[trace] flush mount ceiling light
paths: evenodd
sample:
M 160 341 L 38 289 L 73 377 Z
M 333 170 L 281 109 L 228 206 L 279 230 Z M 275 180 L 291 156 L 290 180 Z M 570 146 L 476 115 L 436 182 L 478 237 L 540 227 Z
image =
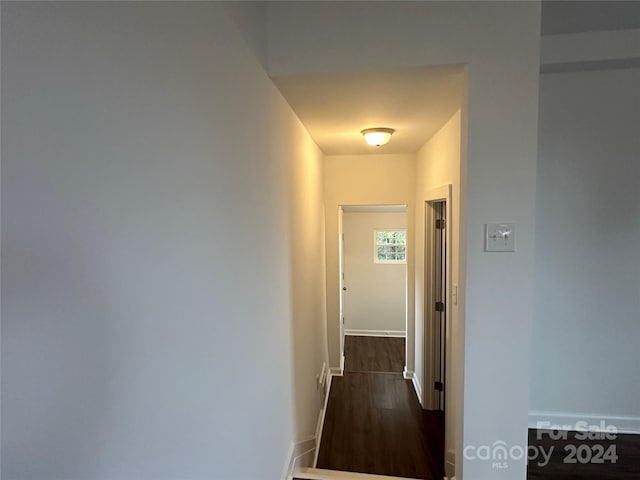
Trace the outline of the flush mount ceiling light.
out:
M 360 131 L 364 138 L 367 143 L 372 146 L 381 146 L 386 144 L 390 141 L 391 137 L 394 132 L 394 129 L 388 128 L 371 128 Z

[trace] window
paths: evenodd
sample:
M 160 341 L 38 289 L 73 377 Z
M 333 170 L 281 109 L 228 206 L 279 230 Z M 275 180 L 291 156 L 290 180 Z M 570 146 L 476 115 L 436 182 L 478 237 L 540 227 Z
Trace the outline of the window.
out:
M 406 263 L 406 230 L 374 230 L 374 263 Z

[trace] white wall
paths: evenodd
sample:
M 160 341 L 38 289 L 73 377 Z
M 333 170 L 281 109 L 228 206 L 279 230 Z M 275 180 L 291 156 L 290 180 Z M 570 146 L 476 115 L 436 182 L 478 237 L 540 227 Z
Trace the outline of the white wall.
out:
M 210 3 L 70 3 L 2 3 L 2 477 L 26 479 L 69 478 L 96 479 L 278 479 L 292 440 L 314 433 L 318 411 L 315 378 L 326 358 L 324 340 L 322 166 L 320 152 L 258 64 L 220 7 Z
M 406 264 L 374 263 L 374 230 L 382 230 L 407 229 L 407 214 L 403 212 L 344 212 L 343 217 L 345 286 L 348 288 L 344 295 L 345 303 L 345 330 L 350 331 L 380 331 L 406 334 L 406 276 L 407 268 Z
M 640 341 L 640 207 L 639 179 L 640 69 L 631 69 L 542 75 L 540 94 L 540 130 L 537 187 L 535 313 L 533 336 L 531 406 L 533 419 L 561 422 L 570 415 L 576 415 L 569 423 L 601 415 L 612 424 L 640 432 L 640 396 L 638 348 Z
M 323 157 L 298 120 L 287 107 L 282 113 L 287 119 L 281 126 L 295 133 L 285 136 L 273 136 L 275 142 L 283 142 L 283 152 L 273 152 L 288 160 L 284 167 L 288 169 L 287 183 L 280 186 L 285 190 L 290 189 L 288 206 L 290 263 L 291 280 L 288 286 L 291 292 L 291 309 L 288 317 L 293 333 L 291 340 L 293 353 L 290 365 L 293 370 L 293 380 L 295 419 L 294 441 L 300 441 L 315 434 L 320 410 L 324 405 L 324 397 L 316 378 L 328 364 L 326 320 L 326 293 L 325 238 L 323 192 Z M 248 385 L 259 406 L 262 393 L 253 389 L 251 380 Z M 270 368 L 268 363 L 259 368 L 254 365 L 251 372 L 262 375 L 264 370 Z M 285 212 L 273 210 L 271 215 L 280 215 Z M 265 160 L 273 162 L 276 157 L 269 156 Z M 278 373 L 274 372 L 269 375 L 284 374 L 285 370 Z
M 408 238 L 413 238 L 414 230 L 413 220 L 414 214 L 413 203 L 415 199 L 415 155 L 380 154 L 378 155 L 350 155 L 326 156 L 324 160 L 324 190 L 326 229 L 326 255 L 327 329 L 330 366 L 335 369 L 340 367 L 340 326 L 339 306 L 340 292 L 339 276 L 338 209 L 340 205 L 369 205 L 382 204 L 407 205 L 408 231 Z M 413 310 L 413 284 L 414 246 L 410 243 L 407 249 L 407 261 L 408 275 L 407 298 L 408 324 L 406 348 L 407 369 L 413 370 Z
M 267 37 L 266 24 L 265 20 L 266 16 L 267 3 L 259 0 L 245 0 L 241 1 L 231 0 L 221 0 L 229 17 L 233 22 L 242 36 L 247 46 L 261 65 L 265 68 L 267 61 Z
M 540 31 L 540 6 L 538 2 L 340 2 L 281 2 L 269 7 L 268 44 L 268 72 L 275 76 L 309 73 L 368 70 L 449 64 L 468 64 L 469 86 L 467 106 L 462 112 L 461 239 L 459 315 L 463 326 L 458 340 L 465 342 L 463 413 L 464 431 L 456 446 L 456 457 L 461 460 L 463 445 L 480 446 L 502 441 L 510 445 L 526 446 L 529 403 L 529 355 L 533 300 L 533 259 Z M 526 471 L 525 459 L 510 461 L 507 469 L 493 469 L 490 461 L 465 459 L 456 463 L 456 477 L 472 479 L 525 479 Z M 484 223 L 509 220 L 518 224 L 518 252 L 510 254 L 488 254 L 483 252 Z M 338 317 L 328 308 L 329 336 L 337 327 Z
M 416 375 L 426 396 L 431 386 L 426 382 L 424 341 L 425 335 L 425 325 L 429 320 L 425 315 L 425 200 L 429 195 L 429 191 L 439 187 L 451 185 L 451 199 L 449 207 L 452 214 L 449 220 L 451 244 L 451 276 L 450 281 L 451 285 L 459 285 L 461 277 L 460 270 L 460 171 L 461 149 L 461 111 L 459 111 L 417 152 L 416 185 L 416 255 L 415 288 L 416 348 Z M 463 380 L 463 366 L 459 360 L 463 344 L 459 341 L 462 328 L 458 303 L 454 303 L 449 290 L 447 301 L 450 314 L 447 324 L 447 338 L 452 347 L 446 351 L 447 376 L 446 380 L 447 390 L 445 410 L 446 426 L 446 454 L 448 462 L 454 463 L 456 429 L 461 428 L 460 422 L 456 422 L 456 412 L 461 406 L 456 394 Z

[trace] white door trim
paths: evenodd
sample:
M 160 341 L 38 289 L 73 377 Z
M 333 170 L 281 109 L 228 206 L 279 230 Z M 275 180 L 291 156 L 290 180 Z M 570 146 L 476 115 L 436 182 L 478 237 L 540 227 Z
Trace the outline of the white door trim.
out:
M 452 184 L 448 184 L 426 190 L 418 200 L 418 207 L 425 220 L 424 233 L 424 241 L 422 245 L 416 245 L 416 248 L 422 248 L 424 253 L 424 266 L 416 265 L 416 268 L 424 268 L 424 288 L 423 311 L 415 320 L 423 322 L 423 335 L 415 340 L 422 342 L 423 364 L 421 379 L 416 377 L 417 383 L 421 385 L 422 406 L 426 409 L 435 409 L 435 401 L 433 390 L 434 380 L 432 370 L 428 361 L 427 345 L 431 338 L 426 327 L 435 305 L 432 291 L 433 267 L 431 243 L 434 235 L 435 225 L 433 219 L 433 212 L 429 204 L 435 202 L 444 201 L 446 205 L 445 233 L 446 249 L 446 295 L 445 300 L 446 334 L 445 396 L 449 395 L 459 400 L 463 397 L 457 386 L 458 382 L 453 379 L 452 358 L 454 352 L 452 346 L 453 341 L 451 325 L 452 317 L 452 247 L 453 211 L 452 206 L 453 188 Z M 445 422 L 445 447 L 450 444 L 450 439 L 456 437 L 455 427 L 461 420 L 456 409 L 445 407 L 445 415 L 455 415 L 455 422 Z M 452 452 L 447 452 L 445 461 L 447 465 L 447 471 L 454 471 L 455 467 Z M 457 358 L 462 356 L 464 352 L 455 352 Z M 445 405 L 452 404 L 445 400 Z
M 425 227 L 424 245 L 420 246 L 424 249 L 424 293 L 424 311 L 422 317 L 424 334 L 422 339 L 423 345 L 423 374 L 420 380 L 423 387 L 423 409 L 435 409 L 435 398 L 433 394 L 433 388 L 434 380 L 429 357 L 426 353 L 432 339 L 431 333 L 427 327 L 427 322 L 432 316 L 434 312 L 433 271 L 433 264 L 431 242 L 436 229 L 433 220 L 433 213 L 430 207 L 431 203 L 444 201 L 446 205 L 446 223 L 445 227 L 446 249 L 446 287 L 445 314 L 447 326 L 446 331 L 450 333 L 452 277 L 451 273 L 452 257 L 452 210 L 451 205 L 452 185 L 450 184 L 426 190 L 420 205 L 424 205 Z M 451 362 L 446 362 L 445 381 L 447 389 L 453 386 L 448 380 Z M 451 336 L 447 333 L 446 342 L 447 356 L 451 351 Z

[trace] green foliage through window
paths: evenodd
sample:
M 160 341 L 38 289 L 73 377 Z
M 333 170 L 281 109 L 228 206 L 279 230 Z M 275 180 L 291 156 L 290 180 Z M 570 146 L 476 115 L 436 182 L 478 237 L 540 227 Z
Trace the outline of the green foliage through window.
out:
M 406 231 L 402 230 L 379 230 L 375 232 L 376 252 L 376 261 L 379 263 L 406 263 Z

